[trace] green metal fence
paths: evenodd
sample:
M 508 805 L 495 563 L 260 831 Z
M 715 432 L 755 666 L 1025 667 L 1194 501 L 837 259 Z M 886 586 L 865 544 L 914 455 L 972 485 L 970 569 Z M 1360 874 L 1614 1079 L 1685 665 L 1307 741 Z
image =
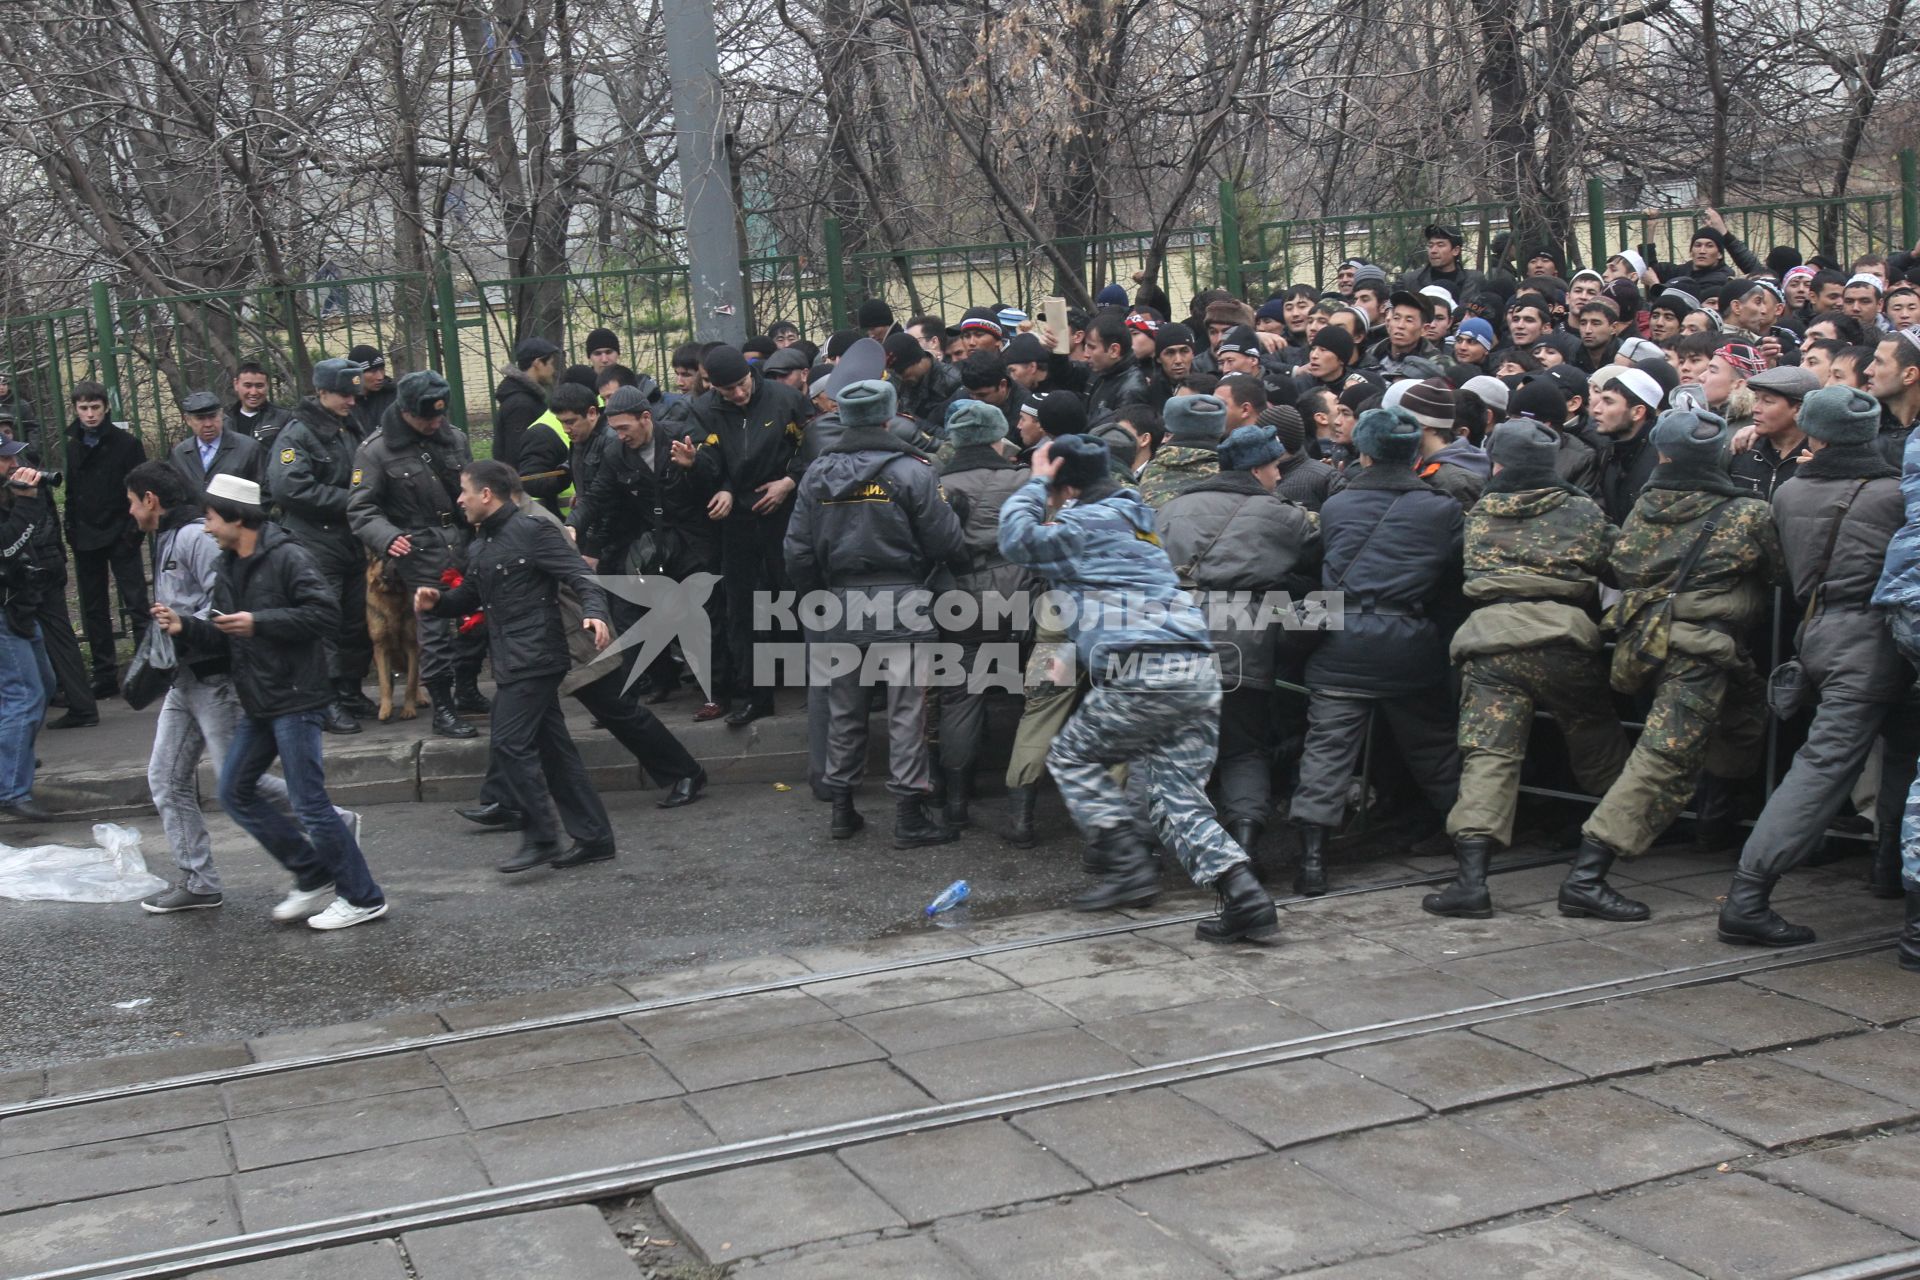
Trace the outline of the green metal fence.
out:
M 74 382 L 93 378 L 109 385 L 116 413 L 156 452 L 184 434 L 173 404 L 188 390 L 209 389 L 226 397 L 235 363 L 252 360 L 266 366 L 278 402 L 297 399 L 315 361 L 367 343 L 387 354 L 391 370 L 430 364 L 448 374 L 458 419 L 483 424 L 490 411 L 491 391 L 516 339 L 513 302 L 522 288 L 559 286 L 560 333 L 549 335 L 579 359 L 589 329 L 610 327 L 621 339 L 623 362 L 671 386 L 671 352 L 693 338 L 685 266 L 661 264 L 538 278 L 474 280 L 458 277 L 443 253 L 433 270 L 155 297 L 123 297 L 106 281 L 94 282 L 87 303 L 36 315 L 0 318 L 0 362 L 12 375 L 16 396 L 35 406 L 47 463 L 60 466 L 67 399 Z M 784 318 L 817 337 L 848 324 L 861 299 L 883 297 L 901 319 L 918 310 L 952 319 L 971 306 L 1005 302 L 1032 312 L 1054 288 L 1054 265 L 1045 245 L 1014 240 L 843 254 L 837 221 L 822 228 L 823 256 L 765 256 L 743 260 L 751 332 Z M 1219 224 L 1179 227 L 1167 237 L 1155 280 L 1179 306 L 1200 289 L 1221 286 L 1253 299 L 1300 281 L 1325 288 L 1344 258 L 1361 257 L 1395 270 L 1422 262 L 1425 225 L 1443 220 L 1464 230 L 1468 263 L 1486 265 L 1494 239 L 1509 227 L 1506 209 L 1484 203 L 1240 224 L 1237 189 L 1222 183 Z M 1902 152 L 1900 191 L 1832 200 L 1798 200 L 1725 208 L 1730 229 L 1761 255 L 1774 245 L 1793 245 L 1805 256 L 1824 246 L 1844 262 L 1920 240 L 1920 164 Z M 1589 261 L 1650 242 L 1662 261 L 1682 260 L 1698 215 L 1694 210 L 1608 211 L 1598 180 L 1587 185 L 1586 238 Z M 1090 291 L 1109 281 L 1129 285 L 1144 268 L 1152 237 L 1136 230 L 1066 241 L 1058 246 L 1081 269 Z

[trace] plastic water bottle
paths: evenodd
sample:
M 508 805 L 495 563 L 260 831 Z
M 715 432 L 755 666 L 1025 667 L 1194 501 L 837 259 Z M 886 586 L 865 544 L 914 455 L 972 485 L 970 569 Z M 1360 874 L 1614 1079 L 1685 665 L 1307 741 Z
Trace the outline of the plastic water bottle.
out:
M 936 897 L 925 909 L 926 916 L 932 917 L 953 909 L 966 901 L 970 893 L 970 888 L 967 881 L 963 879 L 951 884 Z

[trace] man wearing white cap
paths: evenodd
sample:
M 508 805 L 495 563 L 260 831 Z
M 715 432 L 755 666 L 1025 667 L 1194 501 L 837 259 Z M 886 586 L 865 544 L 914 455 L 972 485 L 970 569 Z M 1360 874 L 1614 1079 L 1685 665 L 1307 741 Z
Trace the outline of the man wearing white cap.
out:
M 221 550 L 206 617 L 184 615 L 165 605 L 154 607 L 154 618 L 168 633 L 182 638 L 185 663 L 226 657 L 243 712 L 219 776 L 220 801 L 230 816 L 296 877 L 294 888 L 271 912 L 276 923 L 306 922 L 317 930 L 336 930 L 375 919 L 388 911 L 384 894 L 369 872 L 355 835 L 326 795 L 322 752 L 322 721 L 334 698 L 325 639 L 338 629 L 342 605 L 311 557 L 285 529 L 267 521 L 259 485 L 237 477 L 218 474 L 209 481 L 205 501 L 205 526 Z M 281 762 L 292 820 L 272 802 L 261 778 L 277 757 Z
M 1593 427 L 1611 443 L 1602 460 L 1600 478 L 1601 502 L 1609 520 L 1618 525 L 1632 509 L 1657 460 L 1648 443 L 1648 433 L 1665 398 L 1659 383 L 1645 370 L 1621 368 L 1609 374 L 1603 384 L 1593 383 L 1590 414 Z

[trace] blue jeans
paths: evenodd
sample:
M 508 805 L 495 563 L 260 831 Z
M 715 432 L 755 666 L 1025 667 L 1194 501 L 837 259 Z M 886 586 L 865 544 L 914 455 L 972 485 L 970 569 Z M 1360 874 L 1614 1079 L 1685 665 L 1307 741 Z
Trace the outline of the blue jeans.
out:
M 1916 776 L 1908 792 L 1900 835 L 1903 878 L 1909 888 L 1920 888 L 1920 776 Z M 1896 647 L 1909 662 L 1920 668 L 1920 609 L 1892 608 L 1887 613 L 1888 622 Z
M 358 908 L 382 904 L 384 894 L 372 878 L 361 851 L 326 794 L 322 754 L 322 711 L 312 710 L 263 719 L 243 715 L 238 723 L 219 778 L 221 804 L 231 817 L 296 877 L 297 888 L 307 892 L 332 882 L 339 896 Z M 258 784 L 276 757 L 281 761 L 288 801 L 298 826 L 287 818 Z
M 15 804 L 30 798 L 34 780 L 35 743 L 55 681 L 36 622 L 31 637 L 19 637 L 4 620 L 0 618 L 0 804 Z

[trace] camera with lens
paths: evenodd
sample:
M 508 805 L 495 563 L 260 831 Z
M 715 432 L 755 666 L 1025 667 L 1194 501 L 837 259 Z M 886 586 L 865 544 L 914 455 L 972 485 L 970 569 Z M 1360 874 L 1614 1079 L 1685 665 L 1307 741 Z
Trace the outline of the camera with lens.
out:
M 63 473 L 57 470 L 44 470 L 39 473 L 38 487 L 47 488 L 59 488 L 63 483 Z M 17 479 L 9 478 L 9 485 L 14 488 L 20 489 L 35 487 L 23 484 Z

